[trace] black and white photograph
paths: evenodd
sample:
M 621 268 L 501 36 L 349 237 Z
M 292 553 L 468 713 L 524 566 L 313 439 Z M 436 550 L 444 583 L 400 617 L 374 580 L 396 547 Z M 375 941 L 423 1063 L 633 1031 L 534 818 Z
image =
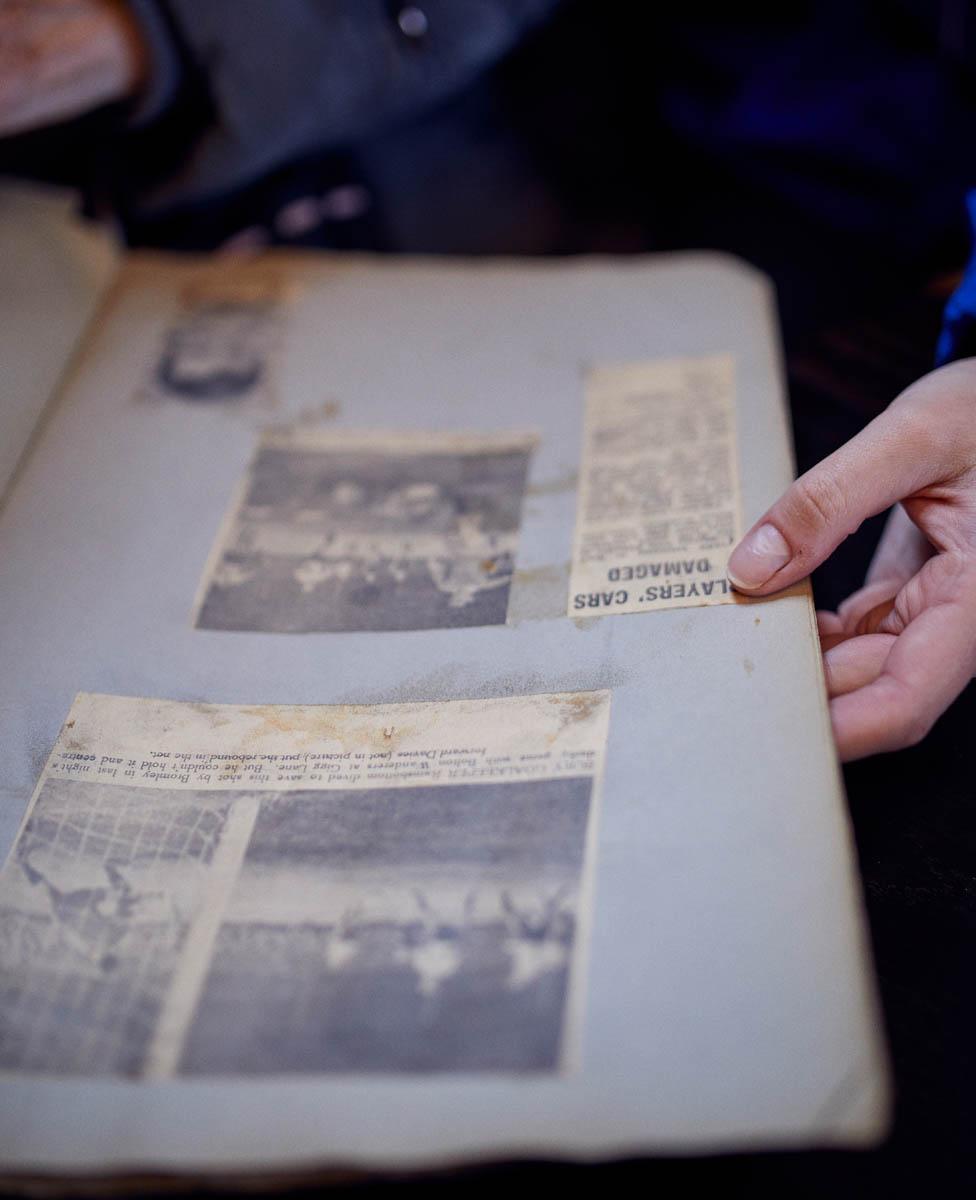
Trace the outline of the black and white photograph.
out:
M 363 790 L 279 792 L 265 795 L 219 935 L 178 1069 L 185 1075 L 417 1072 L 553 1072 L 561 1069 L 568 1002 L 581 949 L 581 909 L 592 780 L 589 776 L 558 779 Z
M 152 399 L 231 406 L 270 398 L 274 354 L 277 347 L 286 292 L 282 282 L 274 276 L 246 275 L 202 282 L 185 292 L 179 310 L 163 333 L 161 345 L 151 373 L 149 392 Z
M 154 382 L 158 390 L 171 398 L 194 402 L 233 401 L 252 395 L 264 384 L 267 367 L 262 344 L 263 324 L 270 318 L 266 306 L 229 301 L 207 305 L 184 314 L 168 331 L 154 374 Z
M 314 1074 L 560 1072 L 573 1066 L 587 924 L 594 776 L 571 773 L 499 781 L 392 783 L 336 788 L 193 787 L 46 776 L 0 879 L 0 1073 L 46 1076 L 149 1078 Z M 158 774 L 171 754 L 158 752 L 138 768 L 143 778 Z
M 61 1075 L 141 1075 L 145 1071 L 174 976 L 191 927 L 205 895 L 216 849 L 238 794 L 230 791 L 167 790 L 50 777 L 46 781 L 0 879 L 0 1071 Z
M 264 436 L 245 484 L 243 496 L 213 556 L 196 617 L 197 628 L 286 633 L 417 630 L 505 624 L 517 550 L 523 498 L 533 439 L 454 438 L 379 435 L 346 442 L 298 432 L 283 436 Z

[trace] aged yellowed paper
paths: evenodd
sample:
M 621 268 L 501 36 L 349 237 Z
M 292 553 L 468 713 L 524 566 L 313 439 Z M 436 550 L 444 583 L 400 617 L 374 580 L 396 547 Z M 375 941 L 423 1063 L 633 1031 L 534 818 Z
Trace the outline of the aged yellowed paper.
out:
M 569 601 L 569 615 L 625 614 L 677 607 L 730 603 L 736 599 L 726 579 L 727 560 L 741 527 L 735 403 L 735 363 L 729 354 L 595 367 L 586 374 L 584 436 Z
M 609 715 L 609 692 L 581 692 L 497 699 L 373 706 L 230 706 L 80 694 L 58 738 L 0 881 L 0 971 L 9 983 L 0 1039 L 0 1070 L 19 1074 L 136 1077 L 365 1073 L 558 1072 L 573 1066 L 580 1027 L 598 789 Z
M 408 630 L 505 624 L 518 540 L 526 475 L 536 440 L 533 435 L 326 431 L 298 428 L 265 433 L 210 560 L 199 597 L 195 621 L 198 628 L 260 632 L 335 632 Z

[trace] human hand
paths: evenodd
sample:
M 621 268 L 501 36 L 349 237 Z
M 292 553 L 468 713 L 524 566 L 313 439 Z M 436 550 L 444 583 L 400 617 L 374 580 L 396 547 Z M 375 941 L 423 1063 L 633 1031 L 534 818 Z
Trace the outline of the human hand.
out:
M 832 723 L 840 757 L 845 761 L 916 744 L 976 672 L 976 357 L 944 366 L 914 383 L 858 435 L 803 476 L 760 518 L 731 554 L 728 576 L 736 589 L 750 595 L 769 595 L 806 576 L 867 518 L 895 505 L 864 585 L 832 613 L 818 613 Z
M 72 118 L 99 106 L 131 96 L 138 90 L 146 72 L 146 55 L 138 29 L 124 4 L 116 0 L 0 0 L 0 136 L 15 134 Z

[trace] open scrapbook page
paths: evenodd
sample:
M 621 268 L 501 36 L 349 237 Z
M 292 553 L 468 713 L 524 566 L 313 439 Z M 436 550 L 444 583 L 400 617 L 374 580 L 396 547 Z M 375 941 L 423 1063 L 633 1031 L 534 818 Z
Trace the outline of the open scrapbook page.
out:
M 734 261 L 710 256 L 519 265 L 269 254 L 245 264 L 136 254 L 125 265 L 0 513 L 0 800 L 0 972 L 0 1159 L 14 1170 L 215 1169 L 302 1165 L 404 1166 L 523 1155 L 577 1157 L 762 1145 L 863 1144 L 881 1135 L 887 1120 L 887 1078 L 844 803 L 825 706 L 808 590 L 747 602 L 728 587 L 725 563 L 739 535 L 790 479 L 791 459 L 769 291 L 762 278 Z

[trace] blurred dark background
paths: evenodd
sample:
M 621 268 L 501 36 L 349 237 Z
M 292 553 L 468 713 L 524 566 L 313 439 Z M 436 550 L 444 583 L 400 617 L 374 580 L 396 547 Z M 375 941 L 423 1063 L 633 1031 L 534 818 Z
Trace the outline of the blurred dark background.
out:
M 772 6 L 759 3 L 637 4 L 614 0 L 429 0 L 421 6 L 377 0 L 279 0 L 272 6 L 223 0 L 96 0 L 126 13 L 141 46 L 140 76 L 129 99 L 0 140 L 0 171 L 78 185 L 88 212 L 113 219 L 130 245 L 197 250 L 283 244 L 415 253 L 552 254 L 718 248 L 746 256 L 776 279 L 789 343 L 822 326 L 911 294 L 936 275 L 961 268 L 969 249 L 963 197 L 972 184 L 976 17 L 968 4 L 854 0 Z M 25 53 L 46 53 L 45 30 Z
M 799 467 L 804 470 L 851 437 L 904 387 L 931 368 L 948 283 L 970 252 L 964 200 L 976 180 L 976 7 L 963 3 L 633 4 L 615 0 L 431 0 L 421 5 L 283 0 L 271 6 L 215 0 L 137 1 L 130 11 L 149 48 L 140 95 L 0 140 L 0 172 L 75 185 L 86 213 L 114 222 L 129 245 L 229 252 L 278 245 L 462 254 L 624 253 L 717 247 L 743 256 L 773 276 L 780 299 Z M 895 1072 L 897 1117 L 889 1143 L 874 1152 L 753 1155 L 593 1166 L 511 1165 L 398 1183 L 310 1177 L 272 1182 L 279 1192 L 305 1194 L 328 1184 L 350 1193 L 479 1195 L 514 1186 L 610 1189 L 709 1187 L 791 1195 L 968 1194 L 975 1183 L 976 852 L 974 763 L 968 747 L 976 721 L 976 691 L 970 686 L 919 747 L 850 766 L 846 777 Z M 851 537 L 814 579 L 819 606 L 831 608 L 860 585 L 880 530 L 880 517 Z M 171 1185 L 130 1181 L 128 1190 L 148 1194 Z

